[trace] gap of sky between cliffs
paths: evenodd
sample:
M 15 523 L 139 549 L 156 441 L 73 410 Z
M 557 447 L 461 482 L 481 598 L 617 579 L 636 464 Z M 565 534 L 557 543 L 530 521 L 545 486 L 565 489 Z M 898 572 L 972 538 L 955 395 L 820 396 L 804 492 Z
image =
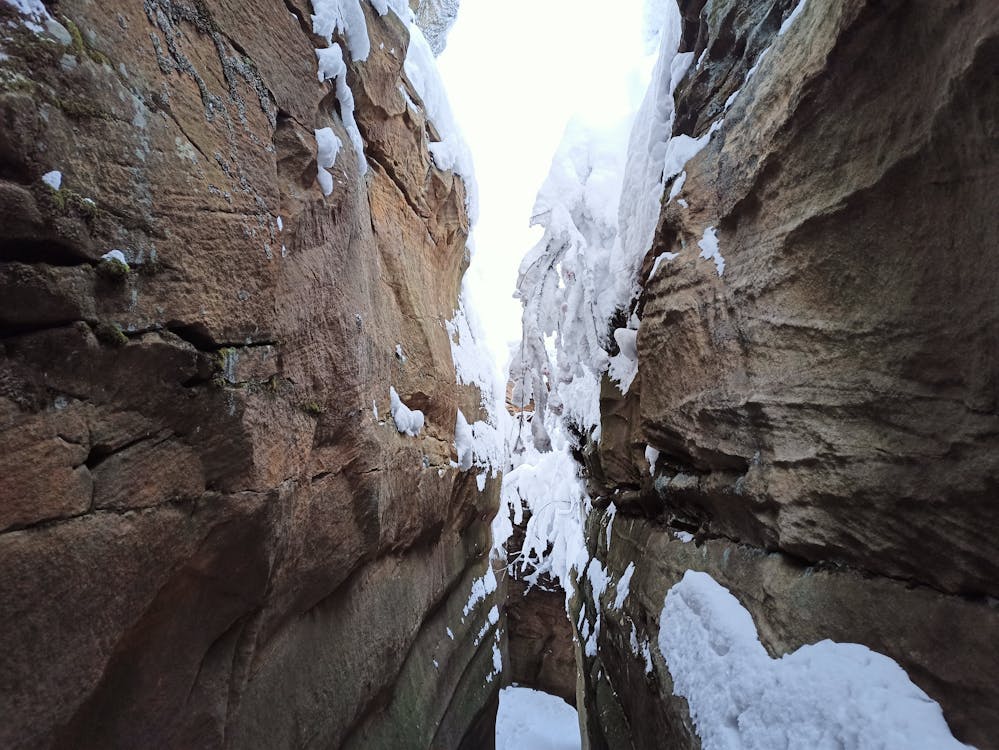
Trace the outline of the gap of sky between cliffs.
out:
M 659 3 L 647 0 L 623 0 L 611 9 L 596 0 L 512 0 L 500 4 L 489 0 L 464 0 L 438 63 L 455 116 L 473 155 L 480 194 L 480 217 L 472 233 L 473 259 L 465 283 L 486 335 L 488 346 L 505 376 L 510 346 L 520 340 L 521 305 L 513 297 L 520 260 L 541 237 L 541 229 L 530 226 L 533 205 L 566 128 L 572 119 L 587 126 L 609 127 L 636 110 L 646 90 L 655 58 L 655 39 L 649 39 L 646 30 L 657 25 L 647 17 Z

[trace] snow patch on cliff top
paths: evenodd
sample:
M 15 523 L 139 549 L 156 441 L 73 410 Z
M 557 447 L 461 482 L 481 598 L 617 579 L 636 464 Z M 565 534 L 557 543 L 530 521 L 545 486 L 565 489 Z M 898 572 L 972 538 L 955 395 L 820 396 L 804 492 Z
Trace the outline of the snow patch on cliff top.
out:
M 466 188 L 466 204 L 470 222 L 474 224 L 478 216 L 478 193 L 471 153 L 456 122 L 435 60 L 434 53 L 425 37 L 414 21 L 409 21 L 410 42 L 404 66 L 405 72 L 423 103 L 426 114 L 440 137 L 439 141 L 430 144 L 430 150 L 436 165 L 439 169 L 452 171 L 463 178 Z
M 466 186 L 466 202 L 470 221 L 474 223 L 478 209 L 477 191 L 471 154 L 454 119 L 434 58 L 434 53 L 418 25 L 414 14 L 405 0 L 371 0 L 372 6 L 382 17 L 392 10 L 407 27 L 410 39 L 404 64 L 405 74 L 422 101 L 424 111 L 441 138 L 428 146 L 436 166 L 443 170 L 451 170 L 462 177 Z M 354 98 L 347 81 L 347 66 L 340 46 L 332 40 L 335 34 L 345 39 L 351 62 L 367 61 L 371 50 L 370 39 L 361 0 L 313 0 L 312 26 L 314 33 L 327 41 L 327 48 L 316 49 L 319 81 L 335 81 L 335 89 L 344 126 L 356 153 L 361 174 L 367 173 L 364 143 L 354 117 Z M 331 181 L 324 176 L 321 166 L 319 179 L 325 194 Z

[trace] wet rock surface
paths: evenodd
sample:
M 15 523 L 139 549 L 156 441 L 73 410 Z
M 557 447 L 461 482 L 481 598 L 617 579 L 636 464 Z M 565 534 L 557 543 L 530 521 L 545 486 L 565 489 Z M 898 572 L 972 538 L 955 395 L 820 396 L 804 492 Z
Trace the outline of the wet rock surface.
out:
M 456 410 L 479 415 L 480 394 L 456 383 L 445 325 L 456 307 L 468 229 L 463 182 L 433 166 L 427 146 L 433 133 L 402 70 L 408 32 L 394 15 L 367 14 L 373 54 L 348 68 L 360 131 L 368 142 L 369 170 L 362 176 L 339 117 L 332 85 L 318 83 L 308 3 L 149 0 L 98 5 L 70 0 L 50 9 L 60 25 L 56 35 L 28 30 L 8 5 L 0 6 L 0 327 L 0 634 L 0 745 L 7 747 L 382 747 L 394 731 L 426 747 L 455 747 L 496 701 L 490 638 L 478 639 L 480 612 L 460 618 L 472 581 L 486 571 L 498 482 L 490 479 L 484 492 L 451 465 Z M 325 198 L 317 183 L 315 128 L 331 127 L 344 144 L 334 165 L 334 192 Z M 390 385 L 428 421 L 418 439 L 400 435 L 389 416 Z M 129 268 L 101 258 L 120 249 Z M 59 190 L 40 178 L 61 171 Z

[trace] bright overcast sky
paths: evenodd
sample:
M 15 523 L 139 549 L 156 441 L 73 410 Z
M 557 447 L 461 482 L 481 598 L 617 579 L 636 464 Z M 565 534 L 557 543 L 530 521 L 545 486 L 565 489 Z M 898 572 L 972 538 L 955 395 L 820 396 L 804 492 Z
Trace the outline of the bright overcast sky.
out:
M 520 260 L 540 238 L 541 229 L 528 227 L 535 196 L 546 175 L 568 120 L 575 115 L 595 124 L 610 124 L 638 107 L 652 66 L 643 37 L 643 0 L 624 0 L 611 4 L 603 0 L 462 0 L 456 23 L 449 34 L 447 48 L 438 61 L 456 119 L 472 151 L 480 196 L 480 216 L 473 235 L 475 252 L 468 280 L 472 302 L 486 330 L 488 343 L 501 365 L 506 362 L 509 344 L 520 339 L 520 304 L 512 298 Z

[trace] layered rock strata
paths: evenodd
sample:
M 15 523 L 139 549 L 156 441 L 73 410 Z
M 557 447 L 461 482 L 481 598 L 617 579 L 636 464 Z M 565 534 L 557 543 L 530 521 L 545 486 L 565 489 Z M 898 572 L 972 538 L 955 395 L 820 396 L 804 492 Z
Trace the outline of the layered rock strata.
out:
M 481 632 L 491 595 L 463 614 L 473 581 L 485 574 L 498 487 L 453 469 L 455 411 L 479 415 L 480 394 L 457 385 L 445 323 L 456 309 L 468 228 L 463 181 L 434 165 L 427 145 L 438 138 L 403 70 L 409 32 L 394 13 L 380 16 L 364 2 L 371 49 L 367 61 L 347 64 L 369 168 L 363 176 L 339 113 L 334 86 L 317 80 L 317 46 L 306 1 L 153 0 L 100 3 L 66 0 L 48 5 L 54 22 L 28 21 L 9 4 L 0 4 L 0 463 L 0 745 L 10 748 L 458 747 L 467 733 L 488 738 L 496 696 L 491 630 Z M 328 197 L 318 186 L 316 129 L 331 128 L 341 142 Z M 390 414 L 390 386 L 427 421 L 417 438 L 399 434 Z
M 992 2 L 902 2 L 761 0 L 750 3 L 681 1 L 684 24 L 682 48 L 697 60 L 677 88 L 674 135 L 711 138 L 671 186 L 645 266 L 638 338 L 639 375 L 626 396 L 604 384 L 601 443 L 590 447 L 591 493 L 603 508 L 613 501 L 618 513 L 608 534 L 608 516 L 598 512 L 589 519 L 590 550 L 617 581 L 634 562 L 630 593 L 617 611 L 613 584 L 598 602 L 586 583 L 577 602 L 591 628 L 601 614 L 598 656 L 580 656 L 586 683 L 584 706 L 592 747 L 699 747 L 694 724 L 656 647 L 648 667 L 640 645 L 657 642 L 664 595 L 689 569 L 709 572 L 751 612 L 765 647 L 775 657 L 822 639 L 859 643 L 893 658 L 940 707 L 956 738 L 983 748 L 999 748 L 999 693 L 991 676 L 999 666 L 999 555 L 997 383 L 999 379 L 999 228 L 995 216 L 999 106 L 999 14 Z

